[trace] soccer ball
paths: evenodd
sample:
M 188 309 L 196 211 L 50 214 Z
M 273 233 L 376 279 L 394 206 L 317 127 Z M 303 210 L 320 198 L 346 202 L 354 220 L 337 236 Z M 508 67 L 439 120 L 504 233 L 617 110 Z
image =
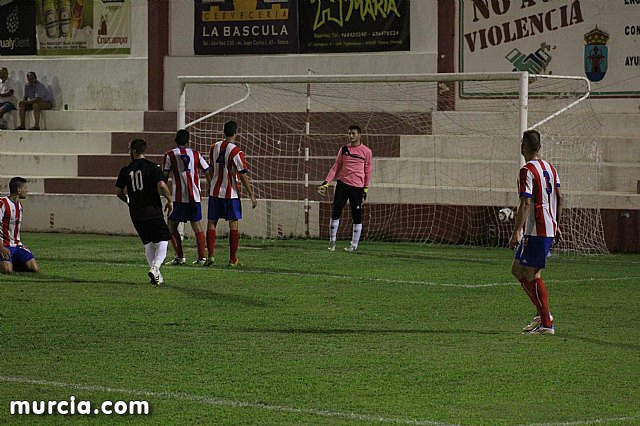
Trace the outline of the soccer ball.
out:
M 500 222 L 508 222 L 514 219 L 515 215 L 514 211 L 512 209 L 508 208 L 503 208 L 499 210 L 498 214 L 498 218 Z

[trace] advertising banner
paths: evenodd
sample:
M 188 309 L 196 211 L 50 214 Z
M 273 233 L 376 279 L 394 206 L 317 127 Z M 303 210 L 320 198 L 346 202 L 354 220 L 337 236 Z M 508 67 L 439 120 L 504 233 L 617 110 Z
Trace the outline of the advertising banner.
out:
M 592 96 L 622 97 L 639 96 L 638 79 L 640 72 L 640 1 L 634 0 L 600 1 L 592 0 L 575 0 L 564 2 L 491 0 L 459 1 L 459 72 L 488 72 L 527 71 L 531 73 L 579 76 L 587 77 L 591 81 Z
M 300 47 L 301 53 L 318 53 L 400 51 L 410 51 L 410 0 L 309 0 L 300 2 Z
M 198 55 L 264 54 L 283 53 L 298 53 L 298 48 L 297 0 L 195 0 L 194 53 Z
M 37 47 L 35 28 L 35 23 L 36 9 L 35 0 L 0 0 L 0 56 L 21 55 L 35 55 Z
M 125 54 L 130 53 L 131 41 L 131 0 L 36 0 L 37 12 L 37 23 L 36 27 L 39 55 L 72 55 L 95 54 Z

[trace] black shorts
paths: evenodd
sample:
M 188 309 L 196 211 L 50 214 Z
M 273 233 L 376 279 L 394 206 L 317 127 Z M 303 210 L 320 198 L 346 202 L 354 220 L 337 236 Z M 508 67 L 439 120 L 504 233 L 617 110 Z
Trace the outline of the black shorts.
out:
M 150 219 L 137 221 L 133 221 L 133 224 L 140 238 L 145 245 L 151 242 L 156 243 L 163 241 L 170 241 L 170 233 L 164 218 L 157 218 L 155 219 Z
M 338 179 L 334 196 L 332 216 L 332 220 L 336 220 L 340 219 L 342 211 L 348 200 L 351 205 L 353 224 L 362 224 L 362 210 L 363 196 L 364 192 L 362 187 L 355 187 L 344 183 Z

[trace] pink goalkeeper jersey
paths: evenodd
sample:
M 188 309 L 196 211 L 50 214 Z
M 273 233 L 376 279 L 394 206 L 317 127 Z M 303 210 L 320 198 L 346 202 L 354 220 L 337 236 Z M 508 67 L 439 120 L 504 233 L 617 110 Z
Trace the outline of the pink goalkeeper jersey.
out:
M 372 151 L 362 143 L 355 147 L 347 145 L 340 148 L 333 166 L 329 171 L 325 179 L 328 183 L 335 179 L 339 180 L 348 185 L 361 188 L 369 186 L 372 169 Z
M 210 190 L 210 196 L 227 199 L 239 198 L 238 189 L 239 173 L 248 173 L 247 165 L 243 151 L 231 141 L 223 140 L 212 145 L 210 149 L 209 158 L 213 168 L 212 178 Z
M 518 184 L 518 188 L 520 197 L 527 197 L 532 199 L 532 207 L 524 227 L 524 235 L 546 237 L 555 237 L 557 226 L 557 203 L 556 188 L 560 188 L 560 180 L 554 167 L 549 163 L 540 159 L 536 159 L 528 162 L 520 169 Z
M 23 207 L 19 201 L 15 203 L 8 197 L 2 197 L 0 200 L 0 215 L 2 230 L 2 244 L 6 247 L 14 247 L 21 246 L 20 235 L 20 228 L 22 220 L 22 215 Z
M 187 203 L 201 202 L 201 195 L 199 171 L 205 172 L 209 169 L 209 165 L 199 152 L 186 147 L 177 147 L 165 153 L 163 171 L 172 173 L 173 181 L 173 198 L 174 202 Z

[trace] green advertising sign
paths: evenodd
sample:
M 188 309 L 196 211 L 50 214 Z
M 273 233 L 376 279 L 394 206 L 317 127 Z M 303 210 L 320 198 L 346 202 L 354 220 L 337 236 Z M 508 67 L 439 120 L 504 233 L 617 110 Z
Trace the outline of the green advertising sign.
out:
M 97 54 L 130 54 L 131 40 L 131 0 L 36 0 L 37 17 L 36 22 L 36 31 L 38 47 L 38 55 L 74 55 Z

